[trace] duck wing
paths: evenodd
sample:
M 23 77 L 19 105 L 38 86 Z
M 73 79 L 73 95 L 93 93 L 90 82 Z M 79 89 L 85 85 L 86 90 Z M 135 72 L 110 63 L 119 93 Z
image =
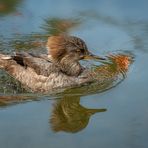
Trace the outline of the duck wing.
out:
M 46 55 L 40 55 L 24 52 L 16 52 L 15 55 L 12 56 L 13 60 L 15 60 L 17 63 L 26 68 L 29 67 L 33 69 L 38 75 L 48 76 L 53 72 L 58 71 L 57 67 L 50 61 Z

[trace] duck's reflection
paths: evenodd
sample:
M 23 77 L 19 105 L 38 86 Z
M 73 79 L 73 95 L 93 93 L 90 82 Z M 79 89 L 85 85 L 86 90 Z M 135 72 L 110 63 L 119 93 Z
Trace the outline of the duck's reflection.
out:
M 51 128 L 54 132 L 58 132 L 62 131 L 64 132 L 75 133 L 80 131 L 83 129 L 88 125 L 90 117 L 96 113 L 103 112 L 104 112 L 108 109 L 103 108 L 99 109 L 93 109 L 87 108 L 81 105 L 80 102 L 81 96 L 76 94 L 62 94 L 64 95 L 60 98 L 55 100 L 55 101 L 53 105 L 53 109 L 51 114 L 49 118 L 49 123 L 51 127 Z M 34 99 L 34 102 L 37 98 L 33 96 L 25 96 L 22 95 L 18 96 L 0 96 L 0 107 L 7 107 L 10 105 L 23 102 L 22 103 L 32 100 L 33 101 Z
M 23 1 L 21 0 L 0 0 L 0 16 L 7 15 L 11 13 L 16 11 L 17 6 Z
M 82 130 L 83 129 L 87 126 L 90 118 L 93 114 L 100 112 L 104 112 L 107 110 L 103 108 L 101 109 L 90 109 L 85 107 L 80 104 L 80 96 L 70 96 L 66 95 L 68 96 L 63 96 L 63 98 L 62 99 L 58 99 L 54 105 L 52 106 L 54 106 L 50 119 L 49 123 L 51 124 L 51 127 L 54 132 L 64 131 L 65 132 L 75 133 Z
M 49 17 L 49 18 L 44 19 L 44 24 L 40 27 L 47 33 L 45 34 L 52 35 L 57 35 L 65 33 L 63 34 L 69 34 L 70 31 L 75 28 L 79 26 L 81 23 L 80 19 L 74 18 L 64 18 L 52 17 L 54 18 Z

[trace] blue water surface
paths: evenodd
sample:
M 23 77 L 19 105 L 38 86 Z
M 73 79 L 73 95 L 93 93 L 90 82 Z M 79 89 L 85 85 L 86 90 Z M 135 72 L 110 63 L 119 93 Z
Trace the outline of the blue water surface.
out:
M 147 88 L 148 81 L 148 24 L 148 0 L 99 0 L 45 0 L 15 0 L 9 11 L 5 11 L 7 8 L 6 1 L 0 1 L 0 51 L 3 52 L 19 50 L 28 47 L 28 41 L 34 42 L 35 41 L 46 42 L 48 36 L 57 31 L 52 28 L 48 29 L 47 20 L 50 21 L 60 20 L 69 21 L 72 25 L 65 30 L 70 34 L 84 39 L 93 53 L 98 54 L 105 54 L 109 52 L 115 52 L 119 50 L 127 50 L 131 52 L 135 55 L 135 59 L 128 72 L 125 80 L 115 87 L 107 91 L 100 93 L 91 94 L 80 96 L 79 101 L 80 108 L 85 107 L 85 109 L 107 109 L 101 112 L 97 112 L 89 117 L 85 117 L 81 111 L 83 120 L 77 116 L 75 121 L 70 116 L 68 122 L 75 123 L 79 128 L 72 133 L 72 124 L 70 129 L 55 132 L 51 120 L 55 106 L 53 104 L 57 103 L 59 100 L 51 96 L 37 96 L 38 101 L 30 101 L 12 104 L 4 107 L 0 107 L 0 148 L 7 148 L 62 148 L 66 147 L 75 148 L 109 148 L 148 148 L 148 86 Z M 79 127 L 81 124 L 86 126 Z M 32 46 L 28 48 L 35 49 Z M 43 45 L 42 47 L 43 51 L 45 48 Z M 2 92 L 1 95 L 7 95 Z

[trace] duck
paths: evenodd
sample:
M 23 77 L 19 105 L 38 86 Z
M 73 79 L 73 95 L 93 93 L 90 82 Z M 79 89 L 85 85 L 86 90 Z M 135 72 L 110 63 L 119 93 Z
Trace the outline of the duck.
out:
M 88 84 L 94 81 L 95 81 L 95 76 L 93 72 L 89 69 L 85 67 L 80 64 L 80 60 L 92 60 L 103 61 L 106 59 L 105 58 L 92 54 L 88 49 L 86 44 L 83 40 L 78 37 L 74 36 L 63 35 L 59 35 L 57 36 L 50 36 L 47 41 L 46 48 L 47 46 L 47 54 L 36 54 L 24 52 L 16 52 L 16 53 L 12 55 L 0 54 L 0 69 L 1 69 L 5 70 L 8 74 L 20 82 L 25 87 L 34 92 L 47 92 L 60 88 L 64 88 L 71 87 L 80 86 L 84 84 Z

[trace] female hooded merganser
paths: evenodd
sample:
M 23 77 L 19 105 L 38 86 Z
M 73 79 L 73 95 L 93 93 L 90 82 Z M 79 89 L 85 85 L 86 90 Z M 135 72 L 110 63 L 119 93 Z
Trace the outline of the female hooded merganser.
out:
M 12 56 L 8 55 L 0 54 L 0 68 L 3 69 L 9 74 L 17 80 L 21 82 L 24 86 L 26 86 L 30 89 L 35 92 L 48 92 L 54 89 L 61 88 L 78 86 L 84 84 L 93 82 L 97 80 L 97 76 L 96 72 L 93 71 L 95 70 L 84 68 L 84 67 L 80 65 L 79 60 L 88 59 L 90 59 L 105 60 L 105 59 L 94 55 L 89 52 L 86 45 L 84 41 L 79 38 L 73 36 L 69 36 L 62 35 L 58 36 L 52 36 L 48 38 L 47 46 L 48 50 L 48 54 L 46 55 L 35 55 L 23 52 L 24 53 L 16 53 L 16 54 Z

